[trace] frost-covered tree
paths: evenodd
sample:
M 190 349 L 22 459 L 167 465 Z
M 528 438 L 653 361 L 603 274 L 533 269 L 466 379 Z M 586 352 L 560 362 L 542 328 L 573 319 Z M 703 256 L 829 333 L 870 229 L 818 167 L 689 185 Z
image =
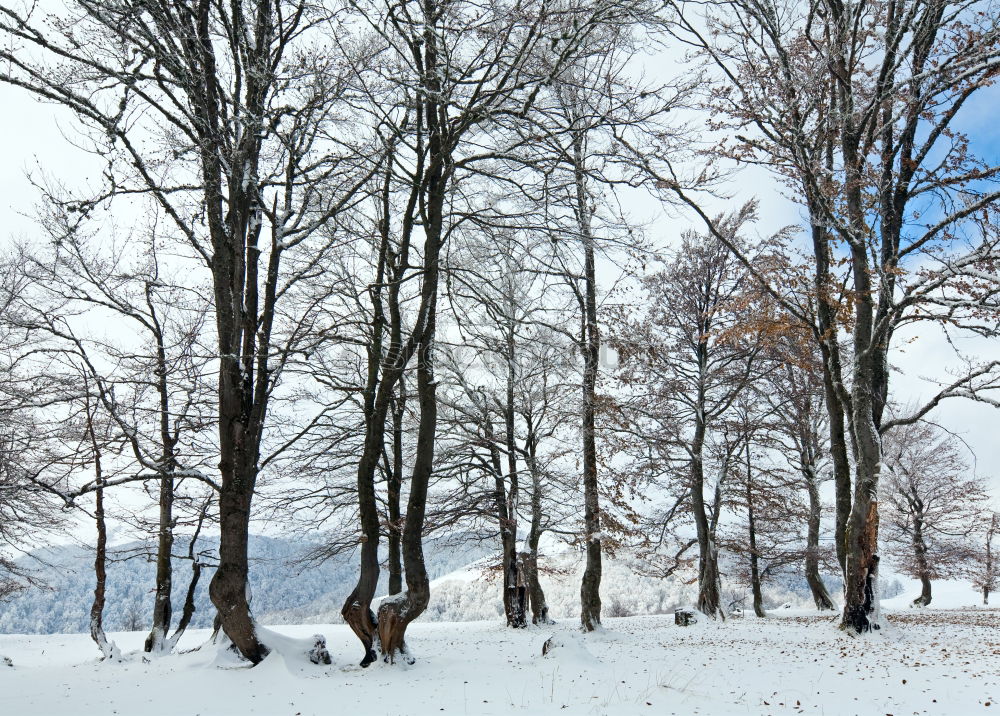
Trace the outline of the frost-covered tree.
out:
M 973 583 L 976 588 L 981 590 L 983 595 L 983 604 L 988 606 L 989 594 L 997 590 L 1000 574 L 1000 560 L 998 560 L 998 546 L 995 541 L 1000 531 L 1000 514 L 992 512 L 978 536 L 980 540 L 978 553 L 973 568 Z
M 111 0 L 81 0 L 44 8 L 30 2 L 7 4 L 0 11 L 3 68 L 0 80 L 70 109 L 90 149 L 104 162 L 103 185 L 77 194 L 74 210 L 86 213 L 97 207 L 154 206 L 163 216 L 162 230 L 195 262 L 210 284 L 218 378 L 216 395 L 219 459 L 220 562 L 209 590 L 222 618 L 222 628 L 246 659 L 257 664 L 268 651 L 256 634 L 247 599 L 247 544 L 250 518 L 272 398 L 283 371 L 315 315 L 307 303 L 290 312 L 282 309 L 300 286 L 331 255 L 340 235 L 326 229 L 369 177 L 381 154 L 378 147 L 356 151 L 367 142 L 363 130 L 349 131 L 336 110 L 344 105 L 344 77 L 367 60 L 364 49 L 331 42 L 352 24 L 333 6 L 301 0 L 241 0 L 232 3 Z
M 752 309 L 747 300 L 748 278 L 741 264 L 723 243 L 692 233 L 684 235 L 675 253 L 663 265 L 643 278 L 641 308 L 621 316 L 614 343 L 622 363 L 619 376 L 629 396 L 621 405 L 622 428 L 630 437 L 633 468 L 669 490 L 671 484 L 683 486 L 683 502 L 677 501 L 667 516 L 671 520 L 687 511 L 695 523 L 699 553 L 697 607 L 710 617 L 724 616 L 720 593 L 719 552 L 717 533 L 724 487 L 739 456 L 740 441 L 729 439 L 726 428 L 737 400 L 758 380 L 767 367 L 764 357 L 765 342 L 761 332 L 746 331 Z M 747 216 L 745 211 L 724 220 L 733 242 Z
M 915 605 L 926 606 L 932 602 L 932 580 L 958 577 L 968 573 L 976 552 L 974 540 L 987 499 L 984 480 L 974 475 L 965 447 L 959 439 L 930 422 L 920 422 L 896 428 L 883 435 L 883 457 L 887 477 L 882 492 L 884 506 L 884 539 L 899 568 L 921 582 L 921 594 L 913 600 Z

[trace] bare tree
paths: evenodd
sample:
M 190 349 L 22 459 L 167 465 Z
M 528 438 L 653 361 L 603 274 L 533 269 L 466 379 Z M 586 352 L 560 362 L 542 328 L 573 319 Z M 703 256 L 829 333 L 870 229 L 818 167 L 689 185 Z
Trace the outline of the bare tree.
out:
M 737 135 L 739 159 L 760 161 L 789 174 L 808 209 L 813 232 L 817 307 L 837 323 L 814 327 L 837 397 L 829 392 L 832 450 L 839 451 L 837 401 L 847 413 L 854 456 L 854 482 L 850 499 L 843 478 L 843 455 L 835 467 L 846 588 L 842 627 L 859 633 L 877 626 L 878 490 L 882 432 L 895 424 L 915 422 L 944 399 L 958 396 L 994 402 L 988 394 L 996 385 L 997 362 L 970 366 L 910 416 L 882 423 L 889 392 L 889 356 L 896 329 L 912 320 L 931 320 L 955 329 L 986 335 L 995 334 L 996 277 L 990 266 L 996 255 L 998 236 L 987 209 L 1000 197 L 995 185 L 1000 167 L 975 157 L 954 124 L 969 99 L 989 83 L 1000 61 L 996 49 L 1000 25 L 987 3 L 938 1 L 923 3 L 818 0 L 807 3 L 733 2 L 708 7 L 712 32 L 705 34 L 676 2 L 680 30 L 698 44 L 724 76 L 726 87 L 715 96 L 754 136 Z M 665 159 L 657 170 L 644 160 L 666 194 L 689 203 L 719 239 L 725 240 Z M 836 283 L 829 269 L 833 239 L 848 246 L 849 317 L 837 313 Z M 849 379 L 839 380 L 833 348 L 838 327 L 850 324 L 853 354 Z M 753 273 L 791 313 L 810 325 L 807 313 L 764 276 Z M 958 239 L 967 229 L 976 237 L 969 245 Z M 920 225 L 910 222 L 915 215 L 936 217 Z
M 885 540 L 900 569 L 921 582 L 921 594 L 913 600 L 916 606 L 929 606 L 932 598 L 932 580 L 964 575 L 975 555 L 973 539 L 987 495 L 982 478 L 970 477 L 971 468 L 961 441 L 928 421 L 892 429 L 883 436 L 883 459 L 887 472 L 884 490 Z
M 47 251 L 28 257 L 22 268 L 32 283 L 21 299 L 21 326 L 48 333 L 73 348 L 84 358 L 97 396 L 131 450 L 142 473 L 157 483 L 156 550 L 156 582 L 151 631 L 144 651 L 162 653 L 170 643 L 172 574 L 171 563 L 175 523 L 174 502 L 185 479 L 195 476 L 215 487 L 206 477 L 209 461 L 204 448 L 211 409 L 209 365 L 200 348 L 204 321 L 210 304 L 197 285 L 184 285 L 163 261 L 164 250 L 155 234 L 141 241 L 134 234 L 121 244 L 112 239 L 110 228 L 105 225 L 101 242 L 88 228 L 98 217 L 69 210 L 73 200 L 64 201 L 50 191 L 42 223 L 52 239 Z M 78 336 L 77 329 L 111 315 L 123 320 L 122 334 L 115 339 L 91 330 Z
M 818 610 L 834 610 L 835 606 L 820 574 L 820 569 L 827 561 L 826 550 L 821 549 L 820 542 L 823 508 L 819 488 L 830 476 L 828 472 L 831 456 L 827 422 L 829 415 L 824 406 L 825 379 L 820 356 L 813 341 L 798 326 L 798 330 L 786 328 L 773 345 L 775 368 L 767 374 L 760 396 L 771 407 L 768 440 L 784 457 L 807 495 L 807 533 L 803 564 L 805 577 Z
M 980 536 L 982 546 L 978 554 L 973 573 L 973 585 L 982 590 L 984 605 L 988 605 L 989 596 L 991 592 L 996 591 L 998 584 L 998 560 L 994 541 L 1000 532 L 1000 514 L 993 511 L 990 515 L 984 531 Z
M 699 609 L 711 617 L 725 616 L 720 600 L 720 580 L 716 532 L 725 482 L 742 443 L 725 435 L 725 423 L 739 397 L 758 379 L 764 367 L 762 354 L 765 344 L 761 336 L 742 332 L 751 311 L 745 300 L 746 276 L 737 260 L 722 243 L 690 234 L 684 236 L 676 255 L 659 270 L 643 278 L 645 309 L 621 319 L 615 342 L 621 361 L 621 379 L 631 395 L 622 409 L 627 415 L 626 430 L 632 435 L 636 453 L 641 456 L 636 468 L 670 481 L 681 480 L 685 488 L 684 502 L 676 501 L 669 519 L 689 510 L 696 526 L 699 551 Z M 728 218 L 728 229 L 734 237 L 746 215 Z M 713 488 L 709 488 L 712 464 L 717 470 Z
M 257 664 L 268 651 L 257 639 L 247 600 L 247 537 L 271 395 L 312 314 L 280 312 L 281 301 L 331 254 L 339 235 L 318 233 L 349 203 L 372 170 L 369 158 L 353 149 L 365 139 L 335 130 L 338 120 L 334 108 L 341 102 L 343 54 L 328 52 L 318 38 L 337 36 L 341 16 L 324 6 L 303 1 L 212 3 L 78 1 L 48 13 L 30 4 L 2 8 L 0 27 L 4 40 L 2 80 L 70 108 L 84 128 L 94 150 L 106 163 L 106 185 L 95 195 L 80 197 L 74 208 L 85 213 L 110 201 L 120 206 L 129 196 L 145 199 L 163 213 L 168 230 L 210 275 L 217 337 L 221 539 L 220 563 L 209 589 L 227 635 L 246 659 Z
M 489 133 L 500 119 L 526 115 L 543 85 L 573 56 L 603 18 L 627 14 L 621 3 L 602 2 L 586 7 L 557 7 L 529 0 L 494 5 L 428 0 L 418 5 L 371 2 L 358 7 L 371 32 L 370 43 L 379 58 L 357 75 L 358 92 L 375 100 L 371 108 L 384 130 L 391 171 L 384 177 L 375 245 L 378 258 L 370 299 L 365 393 L 365 443 L 358 469 L 358 491 L 362 537 L 360 579 L 341 612 L 365 646 L 364 666 L 374 659 L 375 626 L 370 608 L 378 576 L 379 525 L 373 478 L 382 448 L 391 394 L 412 359 L 416 361 L 414 386 L 407 385 L 418 416 L 416 445 L 401 543 L 407 590 L 401 596 L 381 603 L 377 629 L 381 648 L 389 662 L 405 649 L 405 628 L 424 611 L 430 594 L 421 544 L 426 514 L 427 488 L 432 474 L 437 405 L 434 361 L 441 254 L 454 229 L 466 222 L 491 221 L 496 214 L 462 190 L 470 176 L 505 182 L 502 159 L 510 148 L 494 144 Z M 404 325 L 401 292 L 410 276 L 418 277 L 419 286 L 411 321 Z M 553 67 L 540 72 L 532 60 L 539 53 L 551 56 Z M 553 25 L 565 30 L 554 45 L 544 32 Z M 422 251 L 419 266 L 412 266 L 410 255 Z
M 643 137 L 654 131 L 655 120 L 682 103 L 690 85 L 652 86 L 630 74 L 630 64 L 646 41 L 655 8 L 652 4 L 638 3 L 626 14 L 597 25 L 585 52 L 560 68 L 553 67 L 553 81 L 541 92 L 529 124 L 518 130 L 528 138 L 523 160 L 539 174 L 528 193 L 542 203 L 542 226 L 549 239 L 548 250 L 537 257 L 547 271 L 562 278 L 575 306 L 577 329 L 571 335 L 580 356 L 580 410 L 581 478 L 584 493 L 583 534 L 586 551 L 586 564 L 581 583 L 581 624 L 584 631 L 593 631 L 601 622 L 602 542 L 615 527 L 608 505 L 602 506 L 602 482 L 599 475 L 598 430 L 600 361 L 602 350 L 600 310 L 602 288 L 598 276 L 598 261 L 614 254 L 627 255 L 642 244 L 641 234 L 631 227 L 616 205 L 616 189 L 636 183 L 632 167 L 623 164 L 615 147 L 619 137 Z M 672 129 L 661 132 L 663 137 L 672 134 Z

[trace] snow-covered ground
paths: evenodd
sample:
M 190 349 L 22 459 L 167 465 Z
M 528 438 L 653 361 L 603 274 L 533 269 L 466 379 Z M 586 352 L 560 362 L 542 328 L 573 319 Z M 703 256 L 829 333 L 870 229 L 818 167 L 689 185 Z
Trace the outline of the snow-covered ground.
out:
M 1000 611 L 989 609 L 939 610 L 901 609 L 892 614 L 893 625 L 873 637 L 852 638 L 837 631 L 834 617 L 784 608 L 765 620 L 748 617 L 681 628 L 667 615 L 607 619 L 605 631 L 583 637 L 569 619 L 551 627 L 512 631 L 495 622 L 413 624 L 409 636 L 417 661 L 413 666 L 376 664 L 364 671 L 356 665 L 362 650 L 345 625 L 277 627 L 282 637 L 267 634 L 276 650 L 256 669 L 236 668 L 233 660 L 213 646 L 145 663 L 139 653 L 143 633 L 113 634 L 126 656 L 121 663 L 97 663 L 95 647 L 86 635 L 0 635 L 0 654 L 13 659 L 14 667 L 0 666 L 0 712 L 3 716 L 224 715 L 306 716 L 310 714 L 421 716 L 432 714 L 823 714 L 987 714 L 1000 692 Z M 326 634 L 334 664 L 316 667 L 302 656 L 293 637 L 306 638 L 318 632 Z M 193 647 L 206 639 L 207 631 L 188 633 L 181 646 Z M 556 634 L 561 645 L 542 657 L 543 641 Z

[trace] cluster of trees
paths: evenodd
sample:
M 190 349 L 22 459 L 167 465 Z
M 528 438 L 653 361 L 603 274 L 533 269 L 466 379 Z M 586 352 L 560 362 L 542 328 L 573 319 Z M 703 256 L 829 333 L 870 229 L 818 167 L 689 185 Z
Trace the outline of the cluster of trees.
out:
M 363 664 L 407 656 L 405 630 L 428 606 L 429 582 L 421 544 L 428 534 L 461 531 L 499 540 L 504 611 L 512 628 L 549 620 L 539 573 L 539 542 L 546 531 L 571 540 L 585 553 L 580 620 L 585 631 L 600 625 L 601 555 L 623 546 L 638 547 L 660 577 L 697 562 L 700 610 L 724 617 L 719 550 L 742 555 L 762 615 L 761 581 L 779 569 L 801 564 L 819 608 L 835 606 L 819 572 L 831 568 L 844 574 L 844 627 L 859 632 L 876 627 L 879 513 L 900 556 L 926 584 L 970 562 L 972 534 L 987 533 L 980 587 L 993 589 L 995 518 L 980 530 L 985 494 L 957 449 L 925 420 L 943 399 L 996 400 L 1000 363 L 972 361 L 919 406 L 893 408 L 890 356 L 898 330 L 920 321 L 954 334 L 997 336 L 998 165 L 975 152 L 958 121 L 1000 69 L 1000 23 L 984 0 L 730 0 L 692 4 L 638 0 L 444 0 L 256 1 L 72 0 L 56 10 L 19 2 L 0 7 L 0 80 L 68 111 L 77 123 L 77 144 L 98 158 L 102 175 L 81 186 L 54 177 L 38 181 L 42 238 L 5 255 L 0 276 L 0 539 L 12 547 L 76 507 L 97 525 L 93 638 L 111 655 L 101 624 L 108 513 L 148 535 L 157 570 L 149 652 L 171 651 L 191 617 L 188 607 L 173 625 L 171 556 L 179 530 L 192 565 L 189 596 L 208 565 L 220 630 L 254 664 L 268 654 L 249 611 L 247 540 L 254 515 L 325 537 L 314 558 L 357 549 L 360 575 L 341 612 L 364 646 Z M 717 214 L 734 167 L 764 166 L 799 205 L 805 223 L 757 238 L 755 203 Z M 676 236 L 647 236 L 620 207 L 639 194 L 699 223 Z M 642 64 L 680 47 L 694 50 L 688 66 L 664 83 L 643 79 Z M 822 482 L 835 487 L 834 550 L 822 549 Z M 26 576 L 4 555 L 0 596 Z M 199 553 L 197 535 L 219 530 L 218 556 Z M 383 563 L 391 596 L 373 605 Z

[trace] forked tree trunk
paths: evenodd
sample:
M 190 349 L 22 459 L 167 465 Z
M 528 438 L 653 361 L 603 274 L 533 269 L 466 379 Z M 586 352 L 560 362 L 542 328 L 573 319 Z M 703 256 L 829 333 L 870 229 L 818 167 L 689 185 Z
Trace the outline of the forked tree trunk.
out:
M 401 272 L 408 268 L 409 244 L 413 224 L 405 222 L 398 254 L 393 251 L 390 218 L 390 205 L 394 144 L 387 148 L 386 166 L 381 195 L 383 215 L 378 226 L 380 238 L 376 276 L 371 292 L 373 311 L 370 326 L 372 343 L 367 350 L 367 371 L 364 396 L 365 440 L 358 466 L 357 479 L 358 500 L 361 534 L 359 579 L 345 601 L 340 614 L 362 643 L 365 655 L 359 665 L 367 667 L 378 658 L 374 648 L 377 637 L 377 623 L 371 607 L 379 577 L 378 545 L 380 538 L 379 512 L 375 489 L 375 476 L 385 437 L 385 424 L 397 386 L 402 380 L 405 367 L 409 357 L 403 347 L 399 293 L 401 283 L 393 270 L 394 265 Z M 410 205 L 415 204 L 419 188 L 415 183 L 410 189 Z M 397 482 L 394 464 L 392 488 Z M 390 344 L 385 348 L 383 340 L 387 337 Z M 401 443 L 397 453 L 401 461 Z M 395 526 L 398 538 L 399 522 Z M 398 493 L 395 502 L 398 507 Z
M 404 595 L 384 600 L 380 606 L 378 614 L 378 635 L 384 660 L 391 664 L 399 654 L 412 663 L 406 644 L 406 630 L 409 624 L 424 612 L 429 602 L 429 583 L 422 547 L 422 541 L 427 492 L 433 465 L 437 410 L 436 387 L 432 367 L 435 330 L 436 296 L 431 296 L 428 305 L 428 319 L 417 355 L 417 394 L 420 414 L 418 428 L 416 455 L 410 483 L 410 490 L 402 538 L 406 591 Z M 431 282 L 430 288 L 436 295 L 437 275 L 437 250 L 440 244 L 432 240 L 427 249 L 428 258 L 431 263 L 425 280 Z
M 441 78 L 439 74 L 438 39 L 434 25 L 439 18 L 436 3 L 428 1 L 424 8 L 425 25 L 421 34 L 422 42 L 423 78 L 427 91 L 422 110 L 426 112 L 427 152 L 427 168 L 420 186 L 413 189 L 423 192 L 423 226 L 425 234 L 421 293 L 418 311 L 421 321 L 414 330 L 417 386 L 416 393 L 419 414 L 415 457 L 411 473 L 409 494 L 402 535 L 402 547 L 406 592 L 380 604 L 377 629 L 384 660 L 392 664 L 399 654 L 410 660 L 405 639 L 407 626 L 425 611 L 430 597 L 429 583 L 422 547 L 427 492 L 433 467 L 437 418 L 436 381 L 434 375 L 434 349 L 436 337 L 436 318 L 441 250 L 444 242 L 443 212 L 453 165 L 447 135 L 449 128 L 442 124 L 438 97 L 441 89 Z

